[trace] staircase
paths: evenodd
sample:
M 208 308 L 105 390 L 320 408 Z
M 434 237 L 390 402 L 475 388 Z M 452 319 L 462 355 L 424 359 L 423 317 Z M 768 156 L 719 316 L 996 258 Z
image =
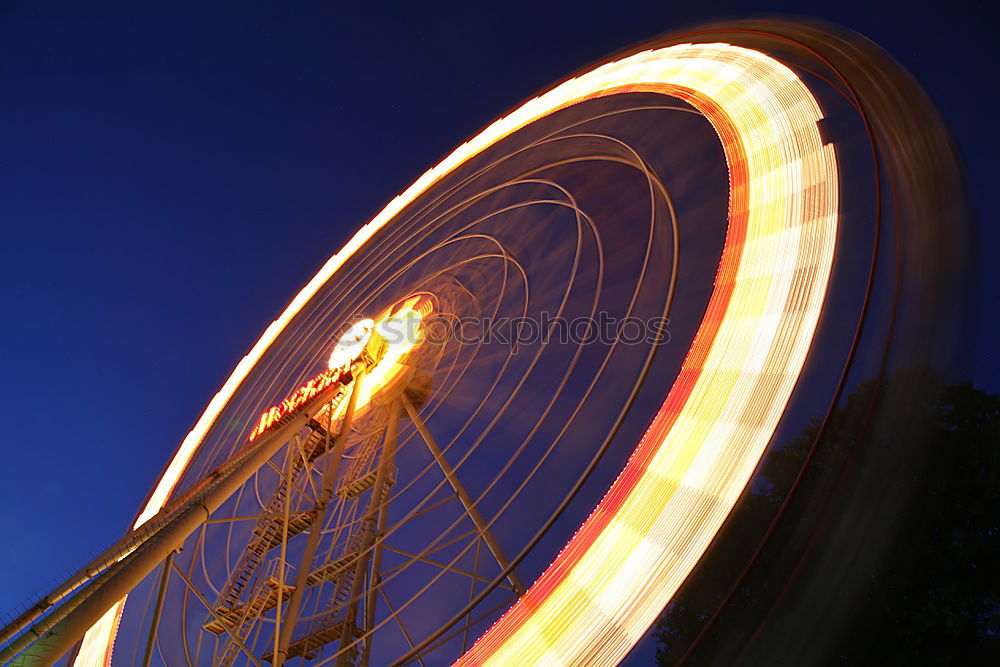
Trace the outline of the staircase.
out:
M 370 521 L 362 521 L 353 527 L 338 557 L 325 563 L 311 572 L 306 581 L 310 587 L 320 585 L 326 582 L 335 582 L 334 592 L 328 603 L 326 615 L 311 625 L 306 632 L 289 643 L 287 658 L 302 657 L 308 660 L 313 659 L 321 648 L 327 644 L 341 639 L 344 627 L 348 619 L 343 618 L 350 599 L 359 560 L 371 546 L 374 536 L 374 528 Z M 355 498 L 365 491 L 373 487 L 377 471 L 372 466 L 382 433 L 363 441 L 336 494 L 344 501 Z M 384 500 L 396 478 L 396 468 L 392 467 L 380 502 Z M 353 623 L 351 639 L 361 636 L 363 632 Z M 352 663 L 356 657 L 357 650 L 357 646 L 350 650 Z M 272 652 L 261 657 L 265 661 L 273 661 Z
M 346 480 L 336 491 L 337 496 L 344 500 L 348 500 L 357 496 L 374 486 L 378 470 L 374 469 L 361 477 L 353 480 Z M 398 467 L 392 466 L 388 473 L 386 480 L 386 484 L 390 487 L 396 483 L 398 474 Z
M 280 584 L 277 578 L 272 576 L 266 579 L 263 585 L 258 591 L 249 604 L 241 604 L 231 610 L 224 607 L 218 608 L 212 620 L 204 625 L 204 629 L 217 635 L 232 630 L 241 620 L 245 614 L 254 618 L 259 617 L 276 606 L 278 597 L 278 590 L 282 590 L 282 600 L 287 599 L 295 589 L 294 585 Z
M 260 587 L 256 586 L 261 567 L 270 551 L 284 541 L 284 510 L 293 481 L 305 467 L 305 461 L 312 462 L 326 451 L 331 438 L 318 420 L 328 411 L 333 410 L 346 394 L 346 388 L 342 388 L 332 400 L 309 424 L 310 433 L 301 444 L 305 459 L 296 452 L 292 454 L 287 475 L 281 480 L 251 532 L 250 540 L 222 590 L 203 628 L 216 634 L 229 633 L 230 639 L 218 665 L 228 667 L 232 664 L 261 615 L 276 606 L 279 587 L 275 577 L 267 577 Z M 288 539 L 308 530 L 318 510 L 313 507 L 307 510 L 295 510 L 289 513 L 287 532 Z M 283 586 L 282 599 L 287 599 L 295 587 Z M 247 596 L 249 602 L 243 602 L 244 594 L 255 587 L 254 594 Z
M 269 551 L 282 542 L 285 503 L 289 492 L 290 481 L 295 479 L 304 467 L 303 456 L 292 456 L 289 473 L 275 491 L 254 528 L 247 548 L 220 594 L 215 607 L 236 608 L 249 583 L 253 580 L 258 569 Z M 315 418 L 309 421 L 310 433 L 302 444 L 306 459 L 311 462 L 320 456 L 326 449 L 328 438 L 326 430 Z M 314 508 L 306 511 L 297 511 L 289 517 L 288 534 L 289 538 L 307 530 L 316 512 Z M 332 410 L 347 393 L 343 388 L 324 410 Z
M 331 642 L 339 640 L 343 633 L 344 621 L 336 621 L 320 628 L 311 634 L 302 637 L 289 644 L 286 660 L 296 657 L 304 657 L 307 661 L 315 658 L 319 649 Z M 262 656 L 262 661 L 273 662 L 273 652 L 268 652 Z M 352 639 L 362 634 L 359 628 L 353 627 Z M 356 653 L 356 649 L 352 649 L 351 654 Z
M 225 667 L 231 666 L 241 651 L 254 626 L 263 615 L 277 606 L 279 591 L 283 600 L 287 600 L 296 587 L 281 583 L 275 573 L 279 564 L 278 559 L 273 559 L 268 567 L 268 576 L 247 603 L 239 603 L 235 608 L 217 607 L 211 621 L 203 625 L 204 629 L 218 635 L 228 632 L 228 638 L 222 655 L 216 664 Z

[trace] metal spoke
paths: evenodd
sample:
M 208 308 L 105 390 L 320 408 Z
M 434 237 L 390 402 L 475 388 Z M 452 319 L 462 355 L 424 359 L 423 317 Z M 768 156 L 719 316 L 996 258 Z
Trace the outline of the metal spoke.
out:
M 355 379 L 340 431 L 330 452 L 330 428 L 332 424 L 333 408 L 329 407 L 330 423 L 326 431 L 326 443 L 327 460 L 324 465 L 323 484 L 322 490 L 317 499 L 314 515 L 296 579 L 295 586 L 288 603 L 283 630 L 280 634 L 274 652 L 274 667 L 280 667 L 284 662 L 294 627 L 297 621 L 312 562 L 317 548 L 326 517 L 347 439 L 350 434 L 357 402 L 364 376 L 363 372 L 359 372 Z M 280 615 L 280 604 L 277 613 Z
M 204 524 L 223 523 L 229 523 L 239 521 L 244 521 L 251 520 L 256 521 L 267 517 L 263 515 L 251 515 L 247 516 L 230 517 L 220 518 L 211 518 L 205 521 Z
M 499 604 L 477 616 L 472 622 L 473 624 L 478 623 L 487 618 L 491 615 L 507 607 L 517 600 L 517 596 L 515 595 L 505 599 Z M 462 632 L 461 627 L 442 636 L 432 643 L 422 649 L 420 653 L 428 653 L 432 652 L 452 639 Z M 416 654 L 408 659 L 417 659 Z
M 413 649 L 415 646 L 400 617 L 395 608 L 391 603 L 383 588 L 380 587 L 378 590 L 386 604 L 392 616 L 396 621 L 402 633 L 410 648 Z M 416 656 L 417 662 L 424 667 L 426 666 L 420 657 Z
M 425 558 L 446 548 L 466 538 L 474 536 L 478 537 L 477 531 L 473 530 L 456 537 L 431 549 L 420 552 L 419 557 Z M 389 570 L 383 574 L 387 576 L 408 567 L 408 563 L 404 563 Z
M 458 568 L 452 567 L 444 563 L 425 558 L 419 555 L 386 545 L 385 549 L 404 556 L 416 561 L 431 565 L 443 570 L 470 578 L 476 581 L 487 583 L 491 583 L 491 580 Z M 498 587 L 516 592 L 512 587 L 504 584 L 498 584 Z
M 284 472 L 270 461 L 265 462 L 273 471 L 283 478 L 286 476 Z M 291 482 L 291 487 L 298 491 L 302 496 L 309 497 L 305 490 L 292 480 Z
M 197 588 L 193 584 L 177 564 L 173 561 L 172 565 L 174 570 L 187 586 L 189 590 L 193 593 L 206 608 L 212 616 L 221 623 L 222 621 L 217 614 L 212 606 Z M 241 640 L 234 634 L 229 629 L 224 630 L 229 636 L 247 656 L 252 663 L 258 667 L 262 667 L 261 664 Z
M 165 595 L 174 554 L 176 552 L 170 552 L 164 560 L 157 593 L 157 597 L 152 618 L 147 642 L 142 663 L 143 667 L 149 666 L 157 635 L 158 627 L 162 612 Z
M 282 531 L 278 569 L 279 585 L 277 591 L 277 601 L 275 609 L 275 624 L 273 638 L 275 655 L 278 651 L 280 641 L 282 597 L 284 586 L 284 575 L 287 564 L 286 563 L 289 519 L 291 501 L 292 469 L 292 464 L 294 457 L 292 453 L 293 444 L 290 443 L 286 455 L 286 482 L 289 487 L 288 491 L 285 495 L 285 501 L 283 510 Z M 293 441 L 296 450 L 301 451 L 299 444 L 299 436 L 294 436 Z
M 502 570 L 508 570 L 510 563 L 496 538 L 489 530 L 489 526 L 483 519 L 471 498 L 461 483 L 414 407 L 404 394 L 400 398 L 408 414 L 447 480 L 451 485 L 473 523 Z M 523 595 L 525 588 L 514 570 L 511 569 L 507 577 L 518 596 Z
M 311 464 L 308 459 L 300 437 L 297 436 L 294 438 L 295 448 L 302 462 L 302 464 L 307 473 L 305 476 L 312 491 L 312 497 L 315 503 L 320 501 L 320 494 L 316 487 L 313 477 L 313 469 Z
M 379 508 L 375 548 L 373 556 L 369 579 L 369 589 L 365 605 L 365 631 L 371 630 L 375 622 L 375 610 L 377 602 L 376 592 L 381 588 L 381 567 L 382 551 L 385 547 L 384 540 L 388 510 L 388 497 Z M 364 640 L 361 666 L 368 667 L 370 659 L 372 644 L 372 638 L 370 634 Z M 398 413 L 392 435 L 393 440 L 398 437 Z M 392 461 L 383 461 L 381 465 L 392 465 Z M 394 454 L 395 444 L 393 442 L 390 454 Z M 390 436 L 388 432 L 386 436 L 387 446 Z M 398 406 L 395 413 L 399 412 Z
M 447 541 L 440 544 L 431 549 L 422 551 L 420 555 L 424 557 L 429 556 L 442 550 L 466 538 L 479 535 L 476 530 L 471 530 Z
M 471 604 L 474 597 L 476 580 L 478 576 L 479 566 L 481 551 L 481 541 L 477 541 L 475 555 L 473 573 L 473 578 L 470 584 L 469 604 Z M 464 627 L 462 652 L 466 653 L 471 620 L 472 610 L 470 609 L 469 613 L 466 617 L 466 622 Z
M 440 507 L 457 499 L 457 496 L 449 496 L 432 504 L 392 525 L 387 532 L 391 533 L 396 531 L 400 527 L 406 523 L 420 516 Z
M 398 435 L 401 407 L 398 399 L 389 403 L 389 414 L 383 447 L 379 459 L 375 482 L 367 513 L 365 530 L 368 537 L 367 543 L 363 547 L 357 563 L 347 610 L 344 618 L 340 641 L 340 654 L 336 662 L 337 667 L 347 666 L 350 658 L 349 646 L 353 646 L 352 637 L 366 569 L 368 565 L 369 551 L 375 538 L 377 523 L 383 502 L 388 503 L 383 497 L 386 489 L 386 482 L 393 464 Z M 375 548 L 377 555 L 381 553 L 381 540 Z

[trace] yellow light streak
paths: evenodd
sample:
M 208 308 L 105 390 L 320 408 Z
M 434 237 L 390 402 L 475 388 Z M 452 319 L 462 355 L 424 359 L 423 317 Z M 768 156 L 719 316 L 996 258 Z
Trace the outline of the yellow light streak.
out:
M 682 97 L 704 112 L 720 135 L 730 169 L 731 190 L 730 225 L 712 299 L 677 379 L 648 431 L 606 496 L 538 581 L 458 662 L 465 665 L 558 664 L 610 665 L 619 662 L 642 636 L 698 561 L 735 503 L 770 440 L 801 370 L 815 331 L 832 264 L 837 222 L 837 171 L 832 147 L 824 146 L 815 123 L 823 116 L 807 88 L 788 68 L 762 54 L 730 45 L 680 45 L 608 66 L 605 87 L 624 86 L 620 70 L 634 66 L 639 77 L 652 77 L 628 84 L 629 90 L 656 90 Z
M 308 282 L 238 365 L 185 438 L 135 524 L 140 526 L 162 507 L 210 427 L 258 361 L 292 319 L 341 266 L 379 230 L 430 187 L 472 157 L 521 128 L 560 109 L 597 96 L 633 91 L 658 92 L 686 99 L 705 114 L 716 128 L 726 152 L 731 184 L 730 228 L 711 303 L 682 369 L 658 415 L 608 494 L 539 580 L 463 657 L 462 664 L 612 664 L 620 660 L 642 635 L 696 563 L 744 487 L 769 440 L 800 373 L 815 329 L 831 269 L 837 220 L 837 173 L 832 147 L 823 145 L 816 126 L 822 112 L 804 84 L 785 66 L 762 53 L 727 44 L 678 45 L 639 53 L 604 65 L 565 82 L 500 119 L 427 171 L 365 226 Z M 76 665 L 108 665 L 124 598 L 88 632 Z

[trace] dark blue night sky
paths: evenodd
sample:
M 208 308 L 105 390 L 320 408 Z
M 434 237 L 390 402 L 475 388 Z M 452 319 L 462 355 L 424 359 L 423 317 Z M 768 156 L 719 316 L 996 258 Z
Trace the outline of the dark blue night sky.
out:
M 246 2 L 213 3 L 7 2 L 0 6 L 0 283 L 3 297 L 0 500 L 0 614 L 11 610 L 123 533 L 165 461 L 232 368 L 292 296 L 348 237 L 421 172 L 494 118 L 574 69 L 630 44 L 704 20 L 778 11 L 818 16 L 857 30 L 888 49 L 923 82 L 953 128 L 967 163 L 984 256 L 977 349 L 973 380 L 991 391 L 1000 390 L 1000 360 L 989 346 L 997 320 L 999 269 L 991 257 L 998 240 L 989 197 L 995 196 L 995 67 L 987 3 L 801 2 L 797 3 L 615 2 L 601 3 L 308 3 L 295 6 Z

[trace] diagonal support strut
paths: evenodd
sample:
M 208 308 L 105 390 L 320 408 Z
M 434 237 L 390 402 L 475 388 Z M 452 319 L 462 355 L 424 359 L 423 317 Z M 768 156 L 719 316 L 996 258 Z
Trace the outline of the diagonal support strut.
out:
M 408 398 L 403 394 L 400 399 L 408 415 L 422 437 L 425 443 L 464 507 L 467 513 L 492 554 L 502 569 L 507 569 L 510 563 L 506 557 L 499 543 L 489 529 L 489 525 L 484 521 L 475 504 L 463 486 L 438 445 Z M 525 588 L 515 571 L 511 570 L 507 578 L 519 597 L 524 594 Z

